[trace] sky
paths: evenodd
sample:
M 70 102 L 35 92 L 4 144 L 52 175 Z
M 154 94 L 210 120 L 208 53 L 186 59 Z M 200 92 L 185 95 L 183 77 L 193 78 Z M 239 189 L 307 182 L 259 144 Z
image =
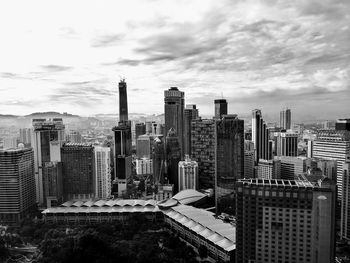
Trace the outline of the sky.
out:
M 12 114 L 23 115 L 39 111 L 55 111 L 90 116 L 97 114 L 118 114 L 118 81 L 125 76 L 128 87 L 129 113 L 161 114 L 164 110 L 164 90 L 174 86 L 185 92 L 185 104 L 196 104 L 201 115 L 214 115 L 214 99 L 225 98 L 229 104 L 229 112 L 248 117 L 253 109 L 260 108 L 263 114 L 277 120 L 281 110 L 289 106 L 294 120 L 350 118 L 350 0 L 298 0 L 294 1 L 276 0 L 163 0 L 93 1 L 85 0 L 64 1 L 17 1 L 0 1 L 0 114 Z

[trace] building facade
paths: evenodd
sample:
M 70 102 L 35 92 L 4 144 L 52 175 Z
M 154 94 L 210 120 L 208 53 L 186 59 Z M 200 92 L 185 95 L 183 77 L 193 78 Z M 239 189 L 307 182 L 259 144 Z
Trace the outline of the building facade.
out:
M 58 161 L 53 161 L 51 162 L 45 162 L 43 169 L 43 180 L 45 201 L 45 205 L 47 208 L 51 207 L 55 207 L 59 205 L 64 202 L 63 197 L 63 173 L 62 162 Z
M 237 196 L 236 241 L 236 262 L 246 263 L 257 262 L 290 262 L 327 263 L 334 262 L 335 256 L 335 213 L 336 193 L 335 186 L 328 178 L 314 185 L 307 181 L 250 179 L 238 181 L 237 186 Z
M 280 179 L 281 177 L 281 161 L 279 160 L 266 160 L 260 159 L 258 165 L 257 174 L 257 178 L 262 179 Z
M 228 111 L 228 105 L 226 99 L 217 99 L 215 100 L 214 101 L 214 119 L 221 119 L 223 115 L 227 115 Z
M 191 155 L 191 131 L 192 125 L 191 127 L 192 120 L 197 119 L 198 117 L 198 110 L 196 107 L 196 105 L 186 105 L 186 107 L 184 111 L 184 154 Z
M 343 165 L 346 159 L 346 157 L 350 152 L 350 132 L 346 131 L 328 130 L 322 130 L 318 132 L 317 137 L 314 141 L 313 152 L 312 156 L 315 157 L 325 159 L 332 159 L 337 160 L 337 177 L 338 197 L 341 201 L 342 194 L 342 190 L 343 176 L 342 171 Z
M 274 132 L 275 144 L 275 148 L 276 156 L 298 156 L 298 134 L 293 132 L 276 132 L 275 134 Z
M 215 140 L 216 138 L 215 151 L 215 200 L 217 212 L 225 212 L 233 213 L 234 209 L 232 196 L 234 193 L 236 180 L 244 178 L 244 121 L 237 118 L 237 115 L 224 115 L 221 119 L 216 121 L 215 126 Z
M 79 198 L 86 199 L 95 197 L 95 185 L 94 150 L 92 145 L 87 143 L 64 143 L 61 149 L 61 157 L 63 165 L 63 189 L 64 199 L 67 200 Z
M 269 131 L 266 124 L 263 119 L 262 116 L 261 110 L 257 109 L 256 109 L 252 111 L 252 141 L 254 144 L 254 148 L 255 164 L 257 165 L 260 159 L 268 160 L 272 159 L 272 153 L 270 148 L 269 137 Z
M 184 161 L 180 161 L 178 166 L 179 168 L 178 173 L 179 179 L 178 177 L 179 184 L 179 188 L 178 190 L 179 192 L 183 190 L 190 189 L 198 189 L 198 164 L 197 162 L 190 159 L 188 155 L 185 155 L 185 159 Z
M 184 98 L 185 94 L 181 91 L 179 91 L 177 87 L 172 87 L 168 90 L 164 91 L 165 115 L 165 136 L 169 131 L 172 127 L 176 131 L 181 151 L 180 152 L 182 158 L 184 155 L 184 103 L 185 99 Z
M 35 180 L 34 171 L 34 154 L 32 148 L 26 148 L 20 149 L 16 149 L 0 150 L 0 225 L 16 225 L 20 223 L 20 220 L 24 218 L 31 210 L 35 208 L 36 204 Z
M 102 199 L 106 199 L 110 197 L 111 197 L 111 189 L 112 185 L 111 178 L 112 177 L 111 170 L 111 159 L 110 148 L 108 147 L 95 146 L 94 149 L 94 154 L 95 182 L 94 187 L 95 185 L 95 197 Z
M 148 158 L 142 158 L 140 159 L 136 159 L 136 174 L 138 175 L 142 175 L 144 176 L 149 175 L 153 175 L 153 160 Z
M 191 136 L 191 158 L 198 163 L 199 183 L 199 189 L 206 189 L 215 187 L 215 121 L 211 119 L 202 119 L 200 118 L 192 121 Z
M 287 109 L 280 112 L 280 126 L 282 129 L 287 130 L 291 129 L 291 110 L 287 108 Z
M 34 150 L 34 165 L 35 171 L 36 191 L 36 195 L 37 201 L 40 206 L 44 205 L 45 200 L 43 188 L 43 167 L 46 162 L 56 161 L 51 158 L 51 151 L 50 143 L 54 141 L 63 142 L 65 139 L 65 126 L 63 122 L 62 118 L 54 118 L 49 120 L 43 119 L 33 119 L 32 123 L 34 130 L 32 134 L 32 146 Z
M 181 159 L 181 149 L 178 136 L 176 132 L 173 128 L 170 128 L 166 138 L 166 168 L 167 166 L 166 172 L 167 178 L 169 183 L 174 185 L 174 190 L 176 194 L 179 188 L 178 177 L 178 165 Z

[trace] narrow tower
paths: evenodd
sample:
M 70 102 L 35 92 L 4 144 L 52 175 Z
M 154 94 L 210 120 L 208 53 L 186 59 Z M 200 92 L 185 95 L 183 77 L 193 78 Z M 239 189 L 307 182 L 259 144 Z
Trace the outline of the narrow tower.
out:
M 128 114 L 127 95 L 127 85 L 124 78 L 122 78 L 119 83 L 119 121 L 127 121 L 128 119 Z

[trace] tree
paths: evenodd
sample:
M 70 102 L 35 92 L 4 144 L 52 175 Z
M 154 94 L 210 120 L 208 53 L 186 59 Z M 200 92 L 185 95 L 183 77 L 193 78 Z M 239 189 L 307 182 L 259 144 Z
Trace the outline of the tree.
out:
M 207 246 L 201 245 L 200 246 L 198 250 L 199 255 L 201 259 L 203 259 L 207 257 L 208 255 L 208 251 L 206 247 Z

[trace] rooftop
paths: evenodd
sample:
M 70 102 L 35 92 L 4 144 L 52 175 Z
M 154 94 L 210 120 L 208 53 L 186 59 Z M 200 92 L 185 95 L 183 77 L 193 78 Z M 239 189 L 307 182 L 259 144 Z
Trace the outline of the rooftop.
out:
M 272 179 L 243 179 L 238 181 L 238 182 L 242 182 L 245 185 L 257 185 L 264 186 L 262 185 L 275 186 L 295 187 L 298 188 L 302 187 L 304 188 L 309 187 L 313 187 L 313 186 L 310 182 L 301 180 L 290 180 Z
M 178 205 L 164 212 L 165 215 L 181 224 L 187 228 L 208 240 L 227 251 L 231 251 L 235 249 L 236 245 L 236 230 L 234 226 L 228 223 L 225 223 L 221 220 L 214 217 L 214 213 L 201 209 L 190 206 L 184 205 Z

